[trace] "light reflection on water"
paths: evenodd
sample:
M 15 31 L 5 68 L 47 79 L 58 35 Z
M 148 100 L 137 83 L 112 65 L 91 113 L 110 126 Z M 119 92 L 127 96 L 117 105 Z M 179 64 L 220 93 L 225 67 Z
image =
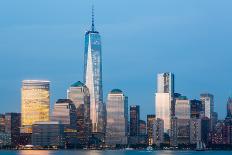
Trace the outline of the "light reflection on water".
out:
M 54 151 L 46 150 L 20 150 L 18 153 L 18 155 L 52 155 L 52 151 L 54 154 Z
M 109 150 L 105 151 L 92 151 L 82 150 L 84 151 L 76 150 L 59 150 L 55 151 L 51 150 L 30 150 L 12 151 L 8 151 L 0 150 L 0 155 L 222 155 L 220 154 L 227 155 L 231 155 L 232 153 L 232 151 L 205 151 L 201 152 L 189 151 L 170 151 L 166 150 L 162 151 L 139 151 L 135 150 L 129 151 L 122 150 L 112 151 Z

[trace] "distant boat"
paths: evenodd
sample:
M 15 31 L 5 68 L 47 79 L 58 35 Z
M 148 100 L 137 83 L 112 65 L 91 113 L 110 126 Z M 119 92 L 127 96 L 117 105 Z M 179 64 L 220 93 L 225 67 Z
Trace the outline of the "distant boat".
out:
M 197 142 L 196 151 L 204 151 L 206 147 L 204 143 L 201 141 L 199 141 Z
M 146 150 L 149 151 L 153 151 L 153 147 L 149 146 L 148 146 Z

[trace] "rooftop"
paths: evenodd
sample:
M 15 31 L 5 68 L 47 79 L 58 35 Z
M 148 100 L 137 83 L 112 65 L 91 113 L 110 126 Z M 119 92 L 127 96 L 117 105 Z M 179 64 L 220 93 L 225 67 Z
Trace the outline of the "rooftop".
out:
M 112 94 L 116 94 L 121 93 L 119 94 L 123 93 L 122 90 L 118 89 L 113 89 L 113 91 L 112 89 L 110 93 Z
M 74 83 L 70 86 L 73 87 L 81 87 L 85 86 L 82 82 L 78 81 Z

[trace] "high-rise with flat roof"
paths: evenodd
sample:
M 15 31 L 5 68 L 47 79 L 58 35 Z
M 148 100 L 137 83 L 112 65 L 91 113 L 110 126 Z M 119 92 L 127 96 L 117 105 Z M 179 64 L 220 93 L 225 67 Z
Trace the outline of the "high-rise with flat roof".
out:
M 0 133 L 6 132 L 5 131 L 5 115 L 4 114 L 0 114 Z
M 71 100 L 75 106 L 76 107 L 76 111 L 77 121 L 76 120 L 77 129 L 78 133 L 77 136 L 80 141 L 81 144 L 87 144 L 91 135 L 91 128 L 90 111 L 90 95 L 89 90 L 86 85 L 79 81 L 72 84 L 67 91 L 67 98 Z
M 227 103 L 227 116 L 228 118 L 232 118 L 232 98 L 230 97 L 229 96 Z
M 183 96 L 179 97 L 179 98 L 175 100 L 175 117 L 177 117 L 179 119 L 190 119 L 191 111 L 190 99 L 189 101 L 187 98 L 188 97 Z
M 202 106 L 204 114 L 204 116 L 210 119 L 211 119 L 212 115 L 212 114 L 214 111 L 214 96 L 212 94 L 206 93 L 204 93 L 200 95 L 200 98 L 202 102 Z
M 19 113 L 6 113 L 5 116 L 5 133 L 9 134 L 10 136 L 11 145 L 14 146 L 16 146 L 20 144 L 20 134 L 21 118 L 21 114 Z
M 212 94 L 208 93 L 204 93 L 200 95 L 200 98 L 202 102 L 202 108 L 204 116 L 210 119 L 210 130 L 212 131 L 214 127 L 212 116 L 214 111 L 214 96 Z
M 22 125 L 21 132 L 26 133 L 31 133 L 32 131 L 32 125 L 34 122 L 41 121 L 49 121 L 50 117 L 50 81 L 38 80 L 25 80 L 22 82 L 21 95 L 21 115 L 22 113 L 21 121 Z
M 114 89 L 108 94 L 107 101 L 107 108 L 106 106 L 107 112 L 107 117 L 106 136 L 106 144 L 108 145 L 125 144 L 123 145 L 127 144 L 128 140 L 128 99 L 123 92 L 119 89 Z
M 164 142 L 164 121 L 162 119 L 158 118 L 157 118 L 154 123 L 153 128 L 153 144 L 156 144 L 158 146 Z
M 129 121 L 130 119 L 129 132 L 129 144 L 139 144 L 140 128 L 140 122 L 139 124 L 140 118 L 140 106 L 138 105 L 131 105 L 130 107 L 129 114 L 130 112 L 130 117 Z
M 153 126 L 156 120 L 156 115 L 152 114 L 154 115 L 147 115 L 147 141 L 148 145 L 152 145 L 153 143 Z
M 130 136 L 139 136 L 139 129 L 140 113 L 140 107 L 137 105 L 134 105 L 130 106 Z
M 51 120 L 54 121 L 59 121 L 64 125 L 64 129 L 68 129 L 67 130 L 71 129 L 75 130 L 77 127 L 77 121 L 76 108 L 72 101 L 69 99 L 58 99 L 54 105 L 54 107 Z
M 63 137 L 64 135 L 64 129 L 62 124 L 58 121 L 44 121 L 40 122 L 37 122 L 33 124 L 32 131 L 33 131 L 32 136 L 32 145 L 36 146 L 45 147 L 63 147 L 64 145 Z

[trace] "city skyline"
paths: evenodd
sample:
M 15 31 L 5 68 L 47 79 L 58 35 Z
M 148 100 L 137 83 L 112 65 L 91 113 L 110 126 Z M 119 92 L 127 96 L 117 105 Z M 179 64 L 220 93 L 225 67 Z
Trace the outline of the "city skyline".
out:
M 221 46 L 216 46 L 216 56 L 220 55 L 221 60 L 215 62 L 215 56 L 213 59 L 215 64 L 208 65 L 208 63 L 202 60 L 209 61 L 210 59 L 202 59 L 199 51 L 197 56 L 193 55 L 198 50 L 202 51 L 191 44 L 197 37 L 191 40 L 192 34 L 189 38 L 190 40 L 189 44 L 182 47 L 178 44 L 187 36 L 178 39 L 182 40 L 167 44 L 177 48 L 167 50 L 165 47 L 160 47 L 164 42 L 157 42 L 151 45 L 148 43 L 143 42 L 139 46 L 134 43 L 139 43 L 142 39 L 148 37 L 143 35 L 139 38 L 135 38 L 136 41 L 128 39 L 127 42 L 133 49 L 128 48 L 123 44 L 124 38 L 120 41 L 119 38 L 112 38 L 108 32 L 130 38 L 126 35 L 132 35 L 131 39 L 134 37 L 133 32 L 137 32 L 141 34 L 146 31 L 135 26 L 128 28 L 125 25 L 121 27 L 116 27 L 118 23 L 113 26 L 112 25 L 107 28 L 107 23 L 104 23 L 104 14 L 99 3 L 96 8 L 97 26 L 103 37 L 103 55 L 104 59 L 103 64 L 104 76 L 103 74 L 104 88 L 104 101 L 106 101 L 106 96 L 109 91 L 114 88 L 120 88 L 128 95 L 129 101 L 129 105 L 139 105 L 144 114 L 141 116 L 145 121 L 145 114 L 154 114 L 154 94 L 156 90 L 156 73 L 169 71 L 174 73 L 176 77 L 176 92 L 181 93 L 191 99 L 200 99 L 200 94 L 205 92 L 212 93 L 215 97 L 215 108 L 221 118 L 226 117 L 226 105 L 228 97 L 231 96 L 231 84 L 225 81 L 231 76 L 229 63 L 229 55 L 230 47 L 226 50 L 222 51 L 222 56 L 220 54 L 223 43 L 219 42 Z M 45 22 L 45 27 L 41 26 L 37 27 L 31 23 L 21 25 L 16 22 L 10 26 L 1 23 L 0 27 L 2 31 L 7 30 L 3 33 L 3 37 L 0 41 L 3 42 L 0 46 L 3 52 L 0 64 L 2 70 L 5 77 L 0 77 L 0 90 L 3 99 L 2 104 L 1 113 L 14 111 L 20 112 L 20 105 L 20 84 L 23 79 L 47 79 L 51 81 L 51 108 L 58 98 L 65 98 L 66 94 L 65 92 L 70 84 L 78 80 L 82 80 L 83 74 L 84 33 L 83 29 L 89 28 L 90 12 L 91 5 L 84 4 L 86 11 L 82 10 L 80 12 L 84 14 L 83 24 L 79 24 L 74 23 L 66 27 L 59 27 L 54 28 L 45 41 L 39 40 L 35 40 L 36 36 L 42 37 L 51 25 Z M 54 55 L 60 46 L 56 45 L 59 40 L 53 40 L 52 35 L 57 36 L 65 40 L 62 36 L 62 34 L 73 41 L 62 46 L 60 52 L 65 52 L 62 56 L 46 55 L 46 52 L 51 50 Z M 12 37 L 16 35 L 10 33 L 11 30 L 17 34 L 28 31 L 21 42 L 21 47 Z M 158 25 L 166 26 L 164 18 L 159 23 L 156 19 L 152 18 L 152 26 L 145 27 L 152 31 L 153 26 Z M 166 30 L 170 30 L 174 36 L 169 37 L 166 33 L 163 37 L 160 33 L 158 36 L 162 36 L 165 40 L 171 40 L 178 37 L 169 26 Z M 165 66 L 161 61 L 165 60 L 166 52 L 176 60 L 167 59 L 173 63 Z M 190 59 L 181 55 L 184 53 L 179 51 L 186 50 L 194 48 L 188 57 L 194 56 Z M 203 52 L 203 56 L 211 56 L 210 53 L 212 47 L 202 47 L 207 52 Z M 197 29 L 204 28 L 207 24 L 199 26 L 196 17 L 192 17 L 194 21 L 185 21 L 188 22 L 197 22 Z M 183 67 L 186 63 L 189 64 L 194 73 L 186 69 L 177 69 Z M 17 54 L 18 50 L 20 53 L 18 59 L 10 57 L 13 54 Z M 33 38 L 31 42 L 30 48 L 27 48 L 26 43 L 31 38 Z M 138 18 L 132 18 L 132 25 L 140 22 L 136 20 Z M 4 36 L 10 34 L 5 40 L 12 39 L 9 43 L 5 43 Z M 8 66 L 8 70 L 4 69 L 8 64 L 13 62 L 17 64 Z M 146 46 L 150 46 L 151 52 L 146 53 Z M 174 65 L 172 64 L 177 61 L 185 60 L 184 62 Z M 7 83 L 13 84 L 16 88 L 7 87 Z M 177 24 L 175 29 L 181 28 L 183 23 Z M 142 53 L 151 54 L 156 53 L 149 58 Z M 42 36 L 34 31 L 39 30 L 42 32 Z M 145 16 L 143 13 L 142 21 L 149 21 L 148 19 L 144 20 Z M 144 56 L 144 63 L 138 64 Z M 215 47 L 213 40 L 209 46 Z M 132 31 L 124 36 L 126 30 Z M 137 93 L 136 88 L 144 91 Z M 7 107 L 10 104 L 16 108 L 11 110 L 11 106 Z M 59 33 L 60 28 L 66 32 Z M 49 46 L 45 43 L 51 39 Z M 196 41 L 196 45 L 202 45 L 200 42 Z M 157 26 L 155 26 L 156 31 L 161 29 Z M 205 19 L 200 14 L 200 20 Z M 65 29 L 72 27 L 69 32 Z M 38 58 L 32 54 L 39 54 Z M 67 61 L 67 65 L 62 65 L 65 61 Z M 136 85 L 141 81 L 143 85 Z M 119 42 L 122 47 L 117 47 Z M 163 3 L 157 3 L 164 7 Z M 75 30 L 75 36 L 71 31 Z M 49 57 L 42 59 L 44 55 Z M 182 19 L 181 15 L 177 20 Z M 214 20 L 205 17 L 213 22 Z M 157 47 L 161 48 L 156 52 Z M 127 56 L 133 53 L 132 57 Z M 202 63 L 197 64 L 198 60 Z M 221 33 L 216 35 L 220 37 Z M 15 45 L 17 49 L 12 48 Z M 154 60 L 159 63 L 153 63 Z M 220 65 L 225 63 L 226 66 Z M 136 1 L 136 5 L 140 4 Z M 121 17 L 125 19 L 129 17 Z M 33 32 L 30 36 L 29 32 Z M 3 56 L 6 60 L 2 60 Z M 137 51 L 134 54 L 133 50 Z M 77 62 L 73 63 L 74 59 Z M 202 66 L 207 67 L 202 69 Z M 138 74 L 138 69 L 141 70 Z M 72 48 L 68 47 L 70 44 Z M 187 62 L 190 60 L 194 62 Z M 58 64 L 61 60 L 63 62 Z M 66 68 L 69 66 L 70 70 Z

